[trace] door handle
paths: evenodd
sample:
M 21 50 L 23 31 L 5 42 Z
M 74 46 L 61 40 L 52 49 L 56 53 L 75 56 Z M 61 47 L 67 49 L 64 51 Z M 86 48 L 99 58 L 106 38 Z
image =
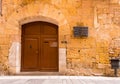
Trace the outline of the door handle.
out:
M 43 42 L 46 43 L 50 43 L 47 41 Z
M 34 52 L 37 54 L 39 54 L 39 51 L 37 50 Z
M 29 48 L 32 48 L 32 45 L 30 45 Z

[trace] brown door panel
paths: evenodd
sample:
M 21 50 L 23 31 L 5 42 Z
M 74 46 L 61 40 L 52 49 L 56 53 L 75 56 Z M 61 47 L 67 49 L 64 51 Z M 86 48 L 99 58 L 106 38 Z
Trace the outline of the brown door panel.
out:
M 41 31 L 42 35 L 57 35 L 58 33 L 58 26 L 56 26 L 56 25 L 45 22 L 41 22 L 40 28 L 41 26 Z
M 21 63 L 22 61 L 21 67 L 21 71 L 49 71 L 47 72 L 52 71 L 58 71 L 58 42 L 57 44 L 58 40 L 58 28 L 57 26 L 50 23 L 44 22 L 37 21 L 39 22 L 34 22 L 26 24 L 22 26 L 22 56 Z
M 28 24 L 23 26 L 24 30 L 24 34 L 27 35 L 39 35 L 41 32 L 39 22 L 31 22 L 33 23 L 28 23 Z
M 58 69 L 58 49 L 57 38 L 45 37 L 47 38 L 43 37 L 45 38 L 42 38 L 41 46 L 42 46 L 41 52 L 41 56 L 40 60 L 42 60 L 40 62 L 41 66 L 41 70 L 53 70 L 53 71 Z
M 33 70 L 33 69 L 37 70 L 38 65 L 39 51 L 39 46 L 38 48 L 39 44 L 39 39 L 38 38 L 34 38 L 30 37 L 32 38 L 25 38 L 24 41 L 24 45 L 26 45 L 22 47 L 24 47 L 24 52 L 22 60 L 23 60 L 23 69 L 28 69 Z

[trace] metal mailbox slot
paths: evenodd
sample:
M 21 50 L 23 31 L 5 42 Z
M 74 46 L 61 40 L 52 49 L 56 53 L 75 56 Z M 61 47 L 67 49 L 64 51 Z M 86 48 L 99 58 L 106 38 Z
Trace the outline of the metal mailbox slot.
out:
M 120 67 L 120 59 L 113 59 L 109 60 L 111 61 L 111 68 L 114 69 L 114 75 L 117 76 L 117 69 L 119 69 Z
M 111 67 L 112 69 L 116 69 L 120 68 L 120 60 L 118 59 L 111 59 Z

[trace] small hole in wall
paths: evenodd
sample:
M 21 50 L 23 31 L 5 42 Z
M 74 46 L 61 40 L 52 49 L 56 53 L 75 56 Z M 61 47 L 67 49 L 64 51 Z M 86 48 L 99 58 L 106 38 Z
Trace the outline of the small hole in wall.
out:
M 61 43 L 63 43 L 67 44 L 67 41 L 61 41 Z
M 19 13 L 17 10 L 16 13 Z
M 62 12 L 58 12 L 59 16 L 61 13 Z
M 4 14 L 0 14 L 2 18 L 3 15 Z

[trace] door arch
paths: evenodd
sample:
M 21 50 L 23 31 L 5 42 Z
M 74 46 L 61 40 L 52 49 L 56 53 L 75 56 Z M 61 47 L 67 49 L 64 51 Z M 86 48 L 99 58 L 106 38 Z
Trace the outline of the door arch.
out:
M 40 21 L 35 21 L 37 22 L 32 22 L 22 25 L 22 48 L 21 65 L 21 71 L 58 71 L 58 64 L 59 66 L 58 57 L 59 59 L 58 54 L 58 26 L 54 24 L 46 22 Z

